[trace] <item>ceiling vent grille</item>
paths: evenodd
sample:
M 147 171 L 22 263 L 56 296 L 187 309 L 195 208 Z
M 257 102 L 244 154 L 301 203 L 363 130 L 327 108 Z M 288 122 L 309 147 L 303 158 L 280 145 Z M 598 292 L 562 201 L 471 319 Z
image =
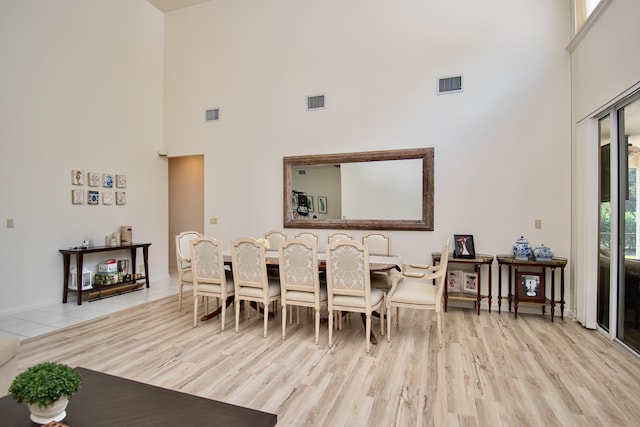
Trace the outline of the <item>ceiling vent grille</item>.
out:
M 463 92 L 463 77 L 464 76 L 460 75 L 453 76 L 441 77 L 437 79 L 437 95 L 443 94 L 456 93 Z
M 205 110 L 205 120 L 206 122 L 219 121 L 219 109 L 217 108 L 215 109 L 211 109 Z
M 325 107 L 325 95 L 314 95 L 316 96 L 311 96 L 307 97 L 307 110 L 313 110 L 324 109 Z

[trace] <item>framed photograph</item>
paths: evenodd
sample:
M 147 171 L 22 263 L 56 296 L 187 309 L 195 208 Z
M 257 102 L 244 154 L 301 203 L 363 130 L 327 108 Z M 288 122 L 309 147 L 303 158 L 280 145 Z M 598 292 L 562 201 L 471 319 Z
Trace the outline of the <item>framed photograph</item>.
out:
M 473 237 L 472 235 L 454 235 L 454 247 L 453 258 L 463 258 L 474 259 L 476 255 L 475 252 Z
M 470 293 L 477 294 L 478 290 L 478 278 L 476 273 L 464 273 L 463 291 L 467 293 Z
M 100 186 L 100 174 L 96 172 L 89 172 L 87 173 L 88 177 L 88 185 L 92 187 L 96 187 Z
M 447 293 L 459 292 L 462 290 L 463 272 L 459 270 L 454 270 L 452 271 L 448 271 L 447 276 Z
M 84 190 L 72 190 L 72 203 L 75 204 L 84 204 L 85 197 L 84 196 Z
M 314 209 L 313 196 L 309 195 L 307 195 L 307 203 L 308 211 L 310 212 L 314 212 Z
M 80 170 L 72 170 L 72 184 L 75 185 L 84 185 L 84 172 Z
M 118 191 L 115 193 L 116 199 L 116 205 L 125 205 L 126 203 L 126 196 L 125 192 Z
M 326 214 L 327 212 L 327 197 L 325 196 L 319 196 L 317 197 L 318 211 L 319 213 L 323 213 Z
M 126 175 L 116 175 L 116 187 L 119 188 L 126 188 Z
M 517 288 L 516 291 L 518 300 L 525 302 L 534 302 L 543 303 L 545 302 L 544 279 L 544 274 L 535 272 L 525 272 L 517 271 L 516 284 Z
M 100 195 L 99 191 L 95 191 L 89 190 L 87 193 L 87 203 L 91 205 L 98 205 L 100 200 Z
M 102 196 L 102 201 L 103 205 L 112 205 L 113 203 L 113 192 L 109 191 L 103 191 Z
M 113 175 L 109 174 L 102 174 L 102 181 L 103 187 L 108 188 L 112 188 L 114 184 L 114 182 Z

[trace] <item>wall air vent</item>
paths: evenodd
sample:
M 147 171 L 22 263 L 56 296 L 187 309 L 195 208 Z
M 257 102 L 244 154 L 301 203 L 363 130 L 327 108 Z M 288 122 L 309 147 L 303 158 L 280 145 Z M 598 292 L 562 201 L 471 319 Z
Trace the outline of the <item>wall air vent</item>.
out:
M 458 93 L 463 91 L 463 75 L 454 75 L 456 76 L 439 77 L 437 80 L 437 94 L 440 95 L 441 94 Z
M 215 109 L 211 109 L 205 110 L 205 120 L 206 122 L 219 121 L 219 109 L 217 108 Z
M 325 107 L 325 95 L 314 95 L 316 96 L 311 96 L 307 97 L 307 109 L 308 111 L 313 110 L 324 109 Z

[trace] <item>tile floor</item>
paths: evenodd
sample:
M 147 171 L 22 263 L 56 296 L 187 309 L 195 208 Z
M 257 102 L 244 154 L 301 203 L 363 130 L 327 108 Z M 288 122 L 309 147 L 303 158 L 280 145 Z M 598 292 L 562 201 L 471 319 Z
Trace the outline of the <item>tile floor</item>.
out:
M 21 340 L 47 333 L 137 305 L 156 300 L 175 294 L 177 303 L 177 283 L 176 276 L 172 275 L 170 278 L 158 281 L 152 281 L 149 288 L 142 288 L 136 291 L 89 302 L 85 301 L 82 305 L 78 306 L 74 295 L 70 294 L 68 303 L 64 304 L 61 302 L 47 306 L 6 316 L 0 317 L 0 336 L 16 336 Z

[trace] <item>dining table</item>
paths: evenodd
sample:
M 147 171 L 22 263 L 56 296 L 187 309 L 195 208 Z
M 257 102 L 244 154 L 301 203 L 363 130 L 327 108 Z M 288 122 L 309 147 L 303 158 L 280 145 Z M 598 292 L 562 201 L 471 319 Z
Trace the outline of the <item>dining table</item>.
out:
M 385 256 L 381 255 L 369 255 L 369 268 L 370 272 L 381 272 L 393 270 L 402 271 L 402 261 L 401 257 L 394 255 Z M 272 268 L 278 267 L 280 260 L 278 251 L 267 250 L 265 253 L 265 259 L 267 267 Z M 326 271 L 326 253 L 322 252 L 318 252 L 319 271 Z M 222 307 L 218 307 L 216 310 L 203 316 L 200 321 L 206 321 L 219 315 Z M 230 266 L 232 263 L 232 256 L 230 252 L 223 252 L 224 264 Z M 230 296 L 225 303 L 228 307 L 233 301 L 233 296 Z M 373 345 L 377 343 L 375 336 L 372 332 L 371 339 Z

